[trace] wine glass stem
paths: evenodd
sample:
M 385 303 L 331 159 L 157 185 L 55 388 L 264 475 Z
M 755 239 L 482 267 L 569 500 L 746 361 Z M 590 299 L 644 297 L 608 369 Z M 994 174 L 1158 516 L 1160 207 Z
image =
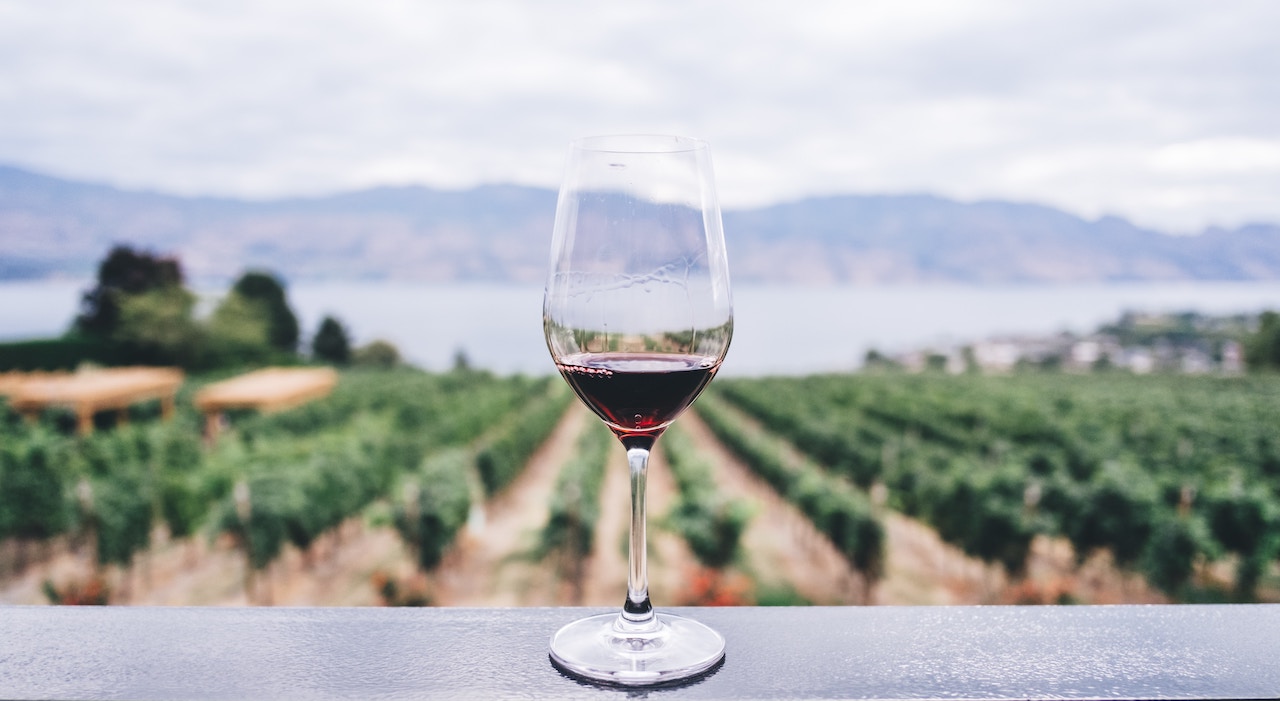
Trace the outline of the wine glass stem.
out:
M 631 479 L 631 524 L 629 548 L 629 569 L 627 598 L 618 622 L 619 626 L 631 632 L 643 632 L 657 628 L 657 620 L 649 598 L 647 574 L 646 493 L 647 467 L 650 452 L 648 448 L 632 445 L 626 450 Z

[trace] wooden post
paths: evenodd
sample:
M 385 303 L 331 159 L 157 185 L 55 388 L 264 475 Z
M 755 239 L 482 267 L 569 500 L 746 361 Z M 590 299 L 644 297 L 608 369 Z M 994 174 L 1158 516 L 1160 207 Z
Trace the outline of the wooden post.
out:
M 254 570 L 252 556 L 252 538 L 249 525 L 252 518 L 252 506 L 250 489 L 246 480 L 242 478 L 236 482 L 233 488 L 233 497 L 236 513 L 242 529 L 241 538 L 241 544 L 243 548 L 244 560 L 243 585 L 247 603 L 251 605 L 255 604 L 254 589 Z
M 93 413 L 90 407 L 82 405 L 76 406 L 77 422 L 77 433 L 82 436 L 89 436 L 93 431 L 94 426 L 93 421 Z
M 213 445 L 217 440 L 221 432 L 223 421 L 222 412 L 215 410 L 210 410 L 205 412 L 205 421 L 204 436 L 206 441 L 209 445 Z

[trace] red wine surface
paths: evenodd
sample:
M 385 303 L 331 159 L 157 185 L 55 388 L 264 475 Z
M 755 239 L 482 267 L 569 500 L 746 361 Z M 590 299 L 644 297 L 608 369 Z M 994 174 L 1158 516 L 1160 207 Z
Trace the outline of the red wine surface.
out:
M 581 353 L 567 356 L 556 364 L 562 375 L 577 395 L 621 437 L 650 435 L 655 437 L 692 403 L 714 376 L 719 366 L 718 358 L 705 356 L 654 353 Z

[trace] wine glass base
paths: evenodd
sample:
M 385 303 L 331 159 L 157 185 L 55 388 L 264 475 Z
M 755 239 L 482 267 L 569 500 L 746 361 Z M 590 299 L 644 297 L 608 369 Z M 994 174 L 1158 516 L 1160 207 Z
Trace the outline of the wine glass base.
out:
M 724 656 L 725 640 L 718 632 L 694 620 L 670 614 L 657 614 L 658 624 L 653 631 L 631 632 L 618 626 L 619 614 L 613 613 L 588 617 L 569 623 L 551 636 L 550 653 L 553 662 L 566 673 L 598 681 L 627 686 L 642 686 L 666 684 L 696 676 L 713 668 Z

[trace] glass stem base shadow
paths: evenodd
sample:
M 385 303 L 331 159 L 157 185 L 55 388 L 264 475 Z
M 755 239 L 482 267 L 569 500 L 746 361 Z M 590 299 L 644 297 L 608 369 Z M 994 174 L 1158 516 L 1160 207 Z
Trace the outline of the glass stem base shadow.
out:
M 698 675 L 714 667 L 724 656 L 725 643 L 722 635 L 702 624 L 684 617 L 655 613 L 648 596 L 645 492 L 649 451 L 652 441 L 645 445 L 629 444 L 627 452 L 631 481 L 631 528 L 629 546 L 629 569 L 627 598 L 620 613 L 598 615 L 575 621 L 562 628 L 551 637 L 550 653 L 552 660 L 566 672 L 595 680 L 630 686 L 665 684 Z

